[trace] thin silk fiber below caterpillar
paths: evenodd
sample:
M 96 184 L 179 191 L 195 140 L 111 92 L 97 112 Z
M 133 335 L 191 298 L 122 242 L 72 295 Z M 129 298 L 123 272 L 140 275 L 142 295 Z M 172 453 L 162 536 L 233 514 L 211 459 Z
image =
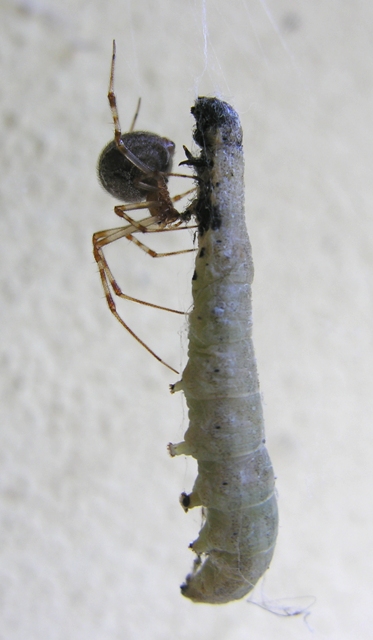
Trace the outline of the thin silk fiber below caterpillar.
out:
M 251 306 L 251 285 L 253 277 L 252 253 L 245 223 L 244 198 L 242 132 L 238 116 L 228 104 L 214 98 L 198 98 L 192 110 L 196 123 L 194 140 L 201 148 L 200 156 L 195 158 L 187 151 L 187 164 L 194 167 L 198 181 L 198 194 L 184 215 L 196 217 L 198 225 L 198 251 L 192 287 L 194 306 L 189 318 L 189 359 L 180 381 L 171 387 L 172 392 L 183 390 L 187 401 L 190 424 L 183 443 L 169 445 L 170 455 L 191 454 L 198 462 L 198 475 L 191 494 L 182 494 L 181 503 L 185 510 L 198 506 L 204 507 L 205 522 L 199 536 L 190 546 L 197 555 L 192 572 L 181 587 L 182 594 L 195 602 L 219 604 L 242 598 L 251 590 L 269 566 L 273 553 L 277 534 L 278 520 L 273 470 L 264 442 L 264 426 L 256 363 L 251 336 L 252 315 Z

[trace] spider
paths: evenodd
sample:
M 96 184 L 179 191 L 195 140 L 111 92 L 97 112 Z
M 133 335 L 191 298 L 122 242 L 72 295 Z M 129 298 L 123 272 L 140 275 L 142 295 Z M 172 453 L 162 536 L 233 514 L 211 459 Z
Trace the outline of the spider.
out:
M 103 247 L 123 237 L 131 241 L 153 258 L 187 253 L 195 249 L 189 249 L 158 254 L 132 235 L 138 233 L 152 233 L 192 228 L 182 224 L 189 221 L 191 215 L 179 213 L 173 204 L 185 196 L 195 191 L 195 187 L 171 199 L 167 186 L 168 176 L 195 178 L 189 175 L 170 173 L 175 146 L 171 140 L 146 131 L 134 131 L 140 105 L 139 101 L 130 129 L 127 133 L 122 134 L 120 125 L 114 86 L 114 75 L 116 52 L 115 40 L 113 46 L 108 97 L 114 125 L 114 139 L 105 146 L 98 160 L 98 177 L 105 190 L 118 199 L 128 203 L 113 207 L 115 214 L 130 223 L 126 226 L 95 232 L 92 239 L 94 257 L 97 263 L 104 292 L 110 311 L 130 334 L 159 361 L 174 372 L 179 373 L 165 362 L 144 342 L 136 334 L 119 315 L 111 291 L 118 297 L 158 309 L 180 314 L 185 313 L 165 307 L 134 298 L 122 292 L 111 271 L 103 251 Z M 149 209 L 150 216 L 139 221 L 134 220 L 127 212 L 140 209 Z

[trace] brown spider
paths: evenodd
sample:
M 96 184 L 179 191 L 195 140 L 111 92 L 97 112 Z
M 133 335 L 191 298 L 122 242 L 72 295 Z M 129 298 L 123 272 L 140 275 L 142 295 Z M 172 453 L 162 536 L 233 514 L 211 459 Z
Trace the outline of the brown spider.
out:
M 185 313 L 134 298 L 122 292 L 113 276 L 103 252 L 103 247 L 123 237 L 131 241 L 152 257 L 162 257 L 195 251 L 191 249 L 158 254 L 134 237 L 135 233 L 152 233 L 189 228 L 181 225 L 189 220 L 190 216 L 179 213 L 172 204 L 195 190 L 194 188 L 171 199 L 167 186 L 168 176 L 193 177 L 182 174 L 170 173 L 175 146 L 172 141 L 153 133 L 134 130 L 140 106 L 140 99 L 129 132 L 122 134 L 120 125 L 114 88 L 114 74 L 116 51 L 115 41 L 113 41 L 113 48 L 108 98 L 115 129 L 114 140 L 108 143 L 101 153 L 98 162 L 98 176 L 102 186 L 113 196 L 130 204 L 118 205 L 114 207 L 114 213 L 128 222 L 127 226 L 100 231 L 93 234 L 93 249 L 106 299 L 111 312 L 128 332 L 159 361 L 176 373 L 179 373 L 165 362 L 136 335 L 118 314 L 111 290 L 119 297 L 155 308 L 181 314 Z M 130 217 L 127 212 L 140 209 L 148 209 L 151 215 L 143 220 L 137 221 Z

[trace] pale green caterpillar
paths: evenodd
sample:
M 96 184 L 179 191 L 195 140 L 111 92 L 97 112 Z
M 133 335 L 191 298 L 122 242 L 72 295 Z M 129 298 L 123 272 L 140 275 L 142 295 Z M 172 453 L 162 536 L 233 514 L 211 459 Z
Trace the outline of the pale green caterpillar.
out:
M 201 155 L 195 159 L 187 150 L 187 164 L 194 167 L 198 181 L 198 195 L 183 216 L 194 216 L 198 224 L 198 251 L 192 289 L 194 306 L 189 318 L 189 359 L 180 381 L 171 387 L 172 392 L 183 390 L 187 401 L 190 424 L 183 443 L 169 445 L 170 455 L 191 454 L 198 462 L 198 475 L 191 494 L 182 494 L 181 503 L 185 510 L 198 506 L 204 506 L 205 523 L 197 539 L 190 546 L 197 555 L 193 570 L 181 588 L 182 594 L 196 602 L 219 604 L 242 598 L 251 590 L 269 566 L 274 551 L 278 522 L 273 470 L 264 442 L 264 426 L 256 363 L 251 335 L 252 316 L 251 305 L 251 284 L 254 275 L 250 243 L 245 225 L 242 132 L 238 116 L 228 104 L 215 98 L 198 98 L 192 111 L 197 123 L 193 138 L 201 148 Z

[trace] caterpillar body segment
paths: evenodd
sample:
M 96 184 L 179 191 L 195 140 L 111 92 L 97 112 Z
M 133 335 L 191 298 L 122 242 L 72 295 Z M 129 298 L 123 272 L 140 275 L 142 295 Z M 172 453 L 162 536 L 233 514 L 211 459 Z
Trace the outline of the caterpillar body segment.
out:
M 205 521 L 199 536 L 190 546 L 197 555 L 193 570 L 181 588 L 182 594 L 196 602 L 219 604 L 242 598 L 253 588 L 270 564 L 277 535 L 278 519 L 272 466 L 264 442 L 264 426 L 256 363 L 251 335 L 252 324 L 251 291 L 253 268 L 251 249 L 245 222 L 244 199 L 242 132 L 237 114 L 228 104 L 214 98 L 198 98 L 192 111 L 197 123 L 193 138 L 201 148 L 200 156 L 195 158 L 187 151 L 187 164 L 194 166 L 198 180 L 198 195 L 186 212 L 196 218 L 198 226 L 198 251 L 192 285 L 194 306 L 189 319 L 189 359 L 180 381 L 171 387 L 171 392 L 183 389 L 188 407 L 190 424 L 182 443 L 169 445 L 170 455 L 191 454 L 198 462 L 198 475 L 191 493 L 180 496 L 184 510 L 203 505 Z

